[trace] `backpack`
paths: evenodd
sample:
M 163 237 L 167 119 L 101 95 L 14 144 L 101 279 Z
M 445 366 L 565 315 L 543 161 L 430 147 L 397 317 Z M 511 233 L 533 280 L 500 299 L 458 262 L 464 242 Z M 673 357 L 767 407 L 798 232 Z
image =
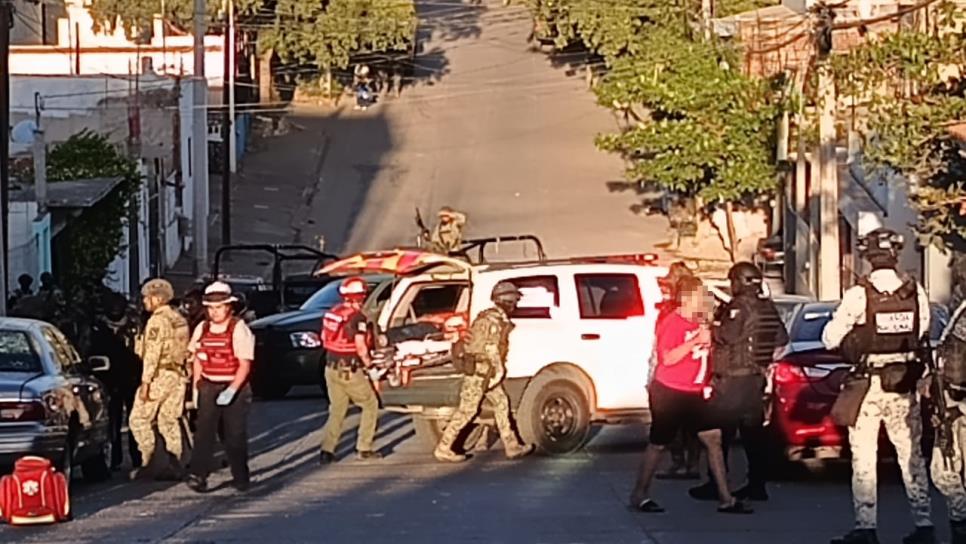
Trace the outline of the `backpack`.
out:
M 10 525 L 23 525 L 46 524 L 67 521 L 71 518 L 68 483 L 64 475 L 56 470 L 48 459 L 32 456 L 25 456 L 16 461 L 13 473 L 0 478 L 0 518 Z

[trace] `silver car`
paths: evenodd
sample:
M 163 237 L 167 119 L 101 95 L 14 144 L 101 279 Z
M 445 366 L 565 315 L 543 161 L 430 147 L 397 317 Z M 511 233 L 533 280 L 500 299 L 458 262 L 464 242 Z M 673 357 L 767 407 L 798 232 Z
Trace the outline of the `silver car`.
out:
M 9 466 L 19 457 L 30 454 L 49 458 L 70 478 L 74 466 L 81 466 L 85 479 L 95 481 L 110 477 L 111 444 L 109 437 L 108 395 L 105 387 L 93 374 L 109 370 L 109 361 L 102 356 L 83 361 L 68 339 L 55 326 L 39 321 L 15 318 L 0 318 L 0 465 Z

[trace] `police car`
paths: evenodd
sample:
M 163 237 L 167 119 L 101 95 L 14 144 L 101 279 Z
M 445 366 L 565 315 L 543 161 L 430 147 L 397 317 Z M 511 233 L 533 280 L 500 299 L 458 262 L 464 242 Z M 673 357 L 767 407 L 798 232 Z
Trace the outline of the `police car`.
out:
M 377 318 L 378 329 L 393 343 L 424 335 L 455 314 L 469 322 L 481 311 L 492 306 L 489 294 L 498 281 L 511 281 L 524 295 L 513 317 L 515 328 L 510 335 L 506 385 L 523 439 L 549 453 L 565 453 L 579 449 L 589 437 L 592 424 L 648 419 L 647 379 L 659 304 L 663 296 L 657 279 L 667 274 L 666 268 L 656 265 L 654 255 L 626 255 L 501 263 L 476 263 L 440 256 L 425 260 L 418 269 L 413 266 L 398 280 Z M 435 444 L 458 400 L 461 377 L 449 363 L 413 368 L 396 388 L 384 381 L 378 385 L 385 409 L 412 414 L 417 435 L 429 446 Z M 482 433 L 478 427 L 464 442 L 464 448 L 471 449 Z

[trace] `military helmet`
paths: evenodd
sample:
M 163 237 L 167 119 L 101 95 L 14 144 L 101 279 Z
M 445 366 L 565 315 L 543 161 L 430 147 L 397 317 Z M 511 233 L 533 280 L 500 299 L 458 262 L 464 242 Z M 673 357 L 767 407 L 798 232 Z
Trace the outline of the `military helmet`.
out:
M 494 287 L 491 294 L 491 300 L 495 302 L 505 301 L 508 302 L 518 302 L 522 296 L 518 288 L 512 283 L 508 281 L 499 281 Z
M 877 228 L 860 237 L 858 243 L 857 248 L 864 257 L 868 258 L 886 255 L 896 258 L 904 246 L 904 237 L 891 229 L 883 228 Z
M 443 217 L 450 217 L 450 218 L 454 217 L 456 213 L 454 209 L 448 206 L 442 206 L 438 212 L 438 216 L 442 218 Z
M 734 295 L 747 294 L 760 294 L 762 289 L 763 279 L 763 275 L 760 269 L 751 262 L 743 261 L 745 262 L 738 262 L 729 269 L 728 278 L 731 285 L 731 290 Z
M 174 297 L 174 289 L 170 282 L 161 278 L 154 278 L 145 283 L 142 288 L 141 291 L 142 296 L 147 297 L 155 296 L 161 299 L 163 303 L 169 303 Z

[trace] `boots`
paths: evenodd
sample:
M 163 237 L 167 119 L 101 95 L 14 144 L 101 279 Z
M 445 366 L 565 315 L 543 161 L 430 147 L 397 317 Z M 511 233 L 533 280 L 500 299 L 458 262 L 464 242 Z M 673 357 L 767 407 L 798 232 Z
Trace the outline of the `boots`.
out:
M 534 451 L 535 447 L 533 444 L 524 445 L 518 444 L 511 448 L 506 448 L 506 458 L 512 460 L 521 458 L 526 456 L 530 454 Z
M 951 536 L 951 544 L 966 544 L 966 520 L 950 520 Z
M 903 544 L 936 544 L 935 528 L 931 526 L 921 526 L 915 528 L 914 532 L 911 533 L 902 539 Z
M 757 501 L 761 502 L 768 501 L 769 497 L 765 488 L 764 484 L 753 484 L 749 483 L 733 493 L 736 498 L 747 501 Z
M 834 538 L 830 541 L 830 544 L 879 544 L 879 542 L 875 529 L 855 529 L 840 537 Z
M 434 451 L 434 456 L 438 461 L 456 463 L 465 461 L 468 459 L 468 455 L 458 454 L 452 451 L 452 449 L 442 444 L 438 445 Z

